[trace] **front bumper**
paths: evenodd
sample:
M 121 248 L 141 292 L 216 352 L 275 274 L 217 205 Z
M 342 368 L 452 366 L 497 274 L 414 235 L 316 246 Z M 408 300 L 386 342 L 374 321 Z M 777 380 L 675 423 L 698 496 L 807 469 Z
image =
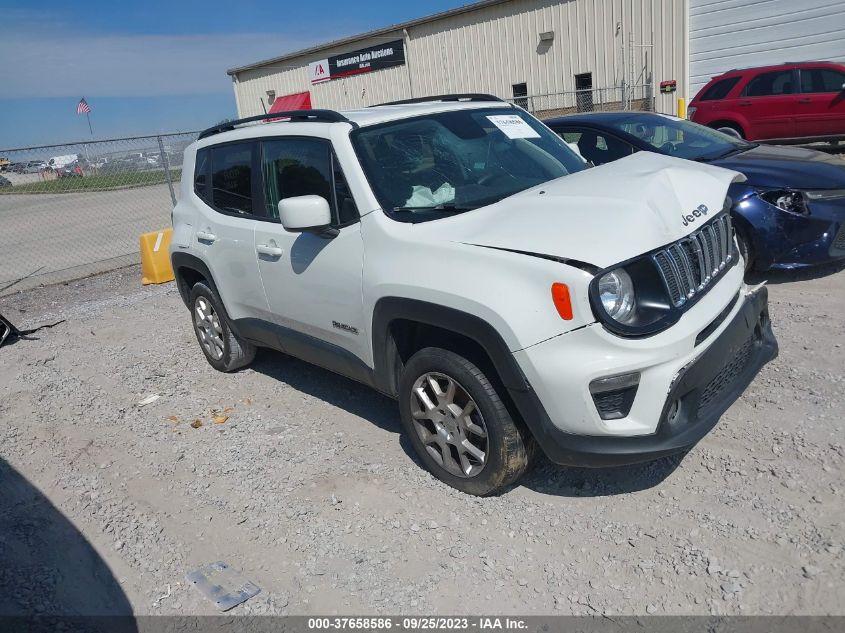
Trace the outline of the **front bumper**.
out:
M 767 290 L 763 287 L 741 298 L 738 307 L 727 324 L 704 352 L 692 359 L 675 374 L 669 385 L 655 431 L 646 435 L 579 435 L 566 432 L 554 424 L 534 391 L 511 392 L 511 396 L 531 428 L 542 449 L 553 462 L 565 465 L 597 467 L 628 464 L 648 461 L 689 449 L 713 428 L 721 416 L 740 395 L 764 365 L 777 356 L 778 348 L 768 316 Z
M 752 242 L 755 256 L 754 266 L 757 270 L 778 269 L 790 269 L 822 265 L 845 259 L 845 200 L 841 199 L 808 202 L 809 214 L 805 216 L 788 213 L 773 206 L 755 194 L 751 194 L 740 200 L 734 208 L 734 213 L 742 217 L 746 224 L 742 224 Z

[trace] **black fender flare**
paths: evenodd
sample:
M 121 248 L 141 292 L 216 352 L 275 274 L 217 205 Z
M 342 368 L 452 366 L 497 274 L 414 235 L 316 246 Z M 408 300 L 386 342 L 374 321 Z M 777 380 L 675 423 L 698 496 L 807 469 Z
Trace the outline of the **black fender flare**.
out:
M 208 267 L 203 261 L 193 254 L 180 252 L 174 252 L 171 256 L 171 264 L 179 292 L 182 299 L 187 307 L 189 302 L 190 289 L 186 287 L 183 276 L 179 273 L 185 269 L 192 270 L 202 275 L 218 296 L 220 296 L 213 277 Z
M 399 297 L 385 297 L 378 300 L 374 308 L 372 325 L 374 372 L 374 382 L 377 389 L 393 397 L 397 397 L 396 372 L 396 360 L 398 356 L 391 334 L 390 324 L 398 318 L 433 326 L 462 335 L 478 344 L 486 351 L 498 376 L 522 419 L 545 453 L 554 445 L 555 429 L 546 411 L 501 335 L 492 325 L 475 315 L 437 304 Z
M 419 300 L 399 297 L 383 297 L 377 301 L 373 311 L 372 328 L 372 342 L 375 378 L 380 390 L 395 396 L 396 392 L 393 357 L 395 353 L 391 335 L 391 322 L 400 319 L 421 323 L 459 334 L 474 341 L 486 351 L 505 387 L 509 390 L 526 390 L 531 388 L 517 362 L 497 330 L 486 321 L 475 315 L 445 306 Z

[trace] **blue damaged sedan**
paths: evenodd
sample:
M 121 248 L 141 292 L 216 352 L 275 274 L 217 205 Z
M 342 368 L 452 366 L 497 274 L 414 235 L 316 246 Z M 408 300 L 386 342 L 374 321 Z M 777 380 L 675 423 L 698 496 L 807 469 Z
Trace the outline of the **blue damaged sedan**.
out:
M 732 210 L 739 244 L 749 270 L 788 269 L 817 265 L 845 259 L 845 159 L 806 148 L 762 145 L 734 138 L 717 131 L 679 118 L 653 113 L 629 112 L 608 112 L 564 116 L 544 121 L 587 160 L 598 165 L 625 157 L 639 151 L 649 151 L 719 166 L 741 172 L 747 177 L 746 182 L 733 184 L 728 192 L 733 201 Z

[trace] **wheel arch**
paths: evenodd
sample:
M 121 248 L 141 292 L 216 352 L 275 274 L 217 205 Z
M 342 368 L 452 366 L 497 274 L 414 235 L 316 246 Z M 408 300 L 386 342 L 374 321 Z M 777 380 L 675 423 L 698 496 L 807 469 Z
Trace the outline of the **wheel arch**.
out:
M 372 325 L 374 372 L 379 389 L 395 397 L 398 391 L 398 376 L 406 359 L 421 347 L 440 344 L 455 348 L 468 343 L 485 355 L 504 387 L 509 390 L 525 390 L 530 388 L 525 377 L 502 337 L 494 327 L 478 316 L 449 307 L 419 300 L 399 297 L 384 297 L 377 302 L 374 308 Z
M 171 256 L 171 263 L 180 296 L 187 307 L 189 307 L 189 300 L 192 287 L 199 281 L 205 281 L 218 296 L 220 296 L 212 275 L 206 264 L 196 256 L 189 253 L 175 252 Z

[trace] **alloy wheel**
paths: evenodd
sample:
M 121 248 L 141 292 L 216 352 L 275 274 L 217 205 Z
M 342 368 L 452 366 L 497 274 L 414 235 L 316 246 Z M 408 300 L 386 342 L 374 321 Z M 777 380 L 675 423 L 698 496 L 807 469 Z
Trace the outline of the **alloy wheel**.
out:
M 457 381 L 442 373 L 428 372 L 419 377 L 414 383 L 410 397 L 411 412 L 414 427 L 428 454 L 441 466 L 451 474 L 466 478 L 477 476 L 486 465 L 488 452 L 488 433 L 481 411 L 471 396 Z
M 196 298 L 194 309 L 194 323 L 199 336 L 200 342 L 208 355 L 215 360 L 220 360 L 223 356 L 224 350 L 223 333 L 219 318 L 216 312 L 207 298 L 202 296 Z

